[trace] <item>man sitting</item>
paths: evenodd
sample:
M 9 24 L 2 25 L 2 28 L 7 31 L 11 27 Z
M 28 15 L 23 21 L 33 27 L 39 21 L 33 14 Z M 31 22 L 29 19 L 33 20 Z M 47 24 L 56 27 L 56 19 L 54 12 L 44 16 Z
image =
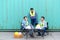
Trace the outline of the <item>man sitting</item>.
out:
M 24 16 L 22 23 L 22 28 L 23 30 L 26 29 L 30 31 L 29 32 L 30 37 L 34 37 L 32 28 L 34 27 L 28 23 L 28 21 L 27 16 Z M 31 30 L 29 30 L 29 29 L 30 29 Z
M 38 29 L 38 36 L 42 35 L 42 38 L 43 36 L 46 31 L 47 26 L 47 22 L 45 21 L 45 17 L 43 16 L 42 15 L 41 20 L 37 26 L 36 25 L 36 29 Z M 41 31 L 39 30 L 43 30 L 42 34 L 41 35 Z

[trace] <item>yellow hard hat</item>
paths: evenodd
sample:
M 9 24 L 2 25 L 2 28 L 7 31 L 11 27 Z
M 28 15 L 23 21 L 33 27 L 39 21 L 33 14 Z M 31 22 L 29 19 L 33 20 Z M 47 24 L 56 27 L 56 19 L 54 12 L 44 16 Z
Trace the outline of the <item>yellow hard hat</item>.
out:
M 19 33 L 17 32 L 13 33 L 17 35 Z

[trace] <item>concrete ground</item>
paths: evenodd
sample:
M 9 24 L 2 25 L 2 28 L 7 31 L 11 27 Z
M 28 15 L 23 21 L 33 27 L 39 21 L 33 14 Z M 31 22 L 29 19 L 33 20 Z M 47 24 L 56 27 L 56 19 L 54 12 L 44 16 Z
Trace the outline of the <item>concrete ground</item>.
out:
M 29 38 L 31 37 L 26 38 L 25 36 L 22 38 L 14 38 L 13 34 L 15 33 L 13 32 L 0 32 L 0 40 L 60 40 L 60 32 L 49 32 L 49 35 L 45 36 L 44 37 L 44 38 L 40 36 L 35 36 L 35 38 Z

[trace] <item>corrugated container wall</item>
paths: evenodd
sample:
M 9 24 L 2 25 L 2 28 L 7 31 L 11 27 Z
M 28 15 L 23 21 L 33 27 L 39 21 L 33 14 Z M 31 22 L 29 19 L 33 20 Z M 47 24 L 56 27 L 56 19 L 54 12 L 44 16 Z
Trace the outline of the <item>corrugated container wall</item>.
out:
M 23 18 L 23 16 L 28 16 L 29 12 L 31 7 L 35 9 L 35 10 L 38 15 L 38 21 L 39 21 L 41 16 L 45 16 L 46 20 L 47 22 L 48 20 L 49 25 L 49 29 L 60 29 L 60 0 L 0 0 L 0 29 L 20 29 L 21 25 L 20 27 L 20 24 Z

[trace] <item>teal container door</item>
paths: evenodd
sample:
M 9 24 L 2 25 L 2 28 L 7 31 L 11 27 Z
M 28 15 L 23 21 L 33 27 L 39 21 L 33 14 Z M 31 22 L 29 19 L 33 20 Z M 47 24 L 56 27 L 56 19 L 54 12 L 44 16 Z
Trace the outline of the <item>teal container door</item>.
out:
M 0 29 L 4 29 L 7 28 L 7 6 L 6 8 L 7 4 L 6 6 L 7 2 L 6 4 L 7 1 L 3 0 L 0 0 Z M 6 9 L 6 10 L 5 11 L 5 9 Z
M 40 21 L 40 17 L 43 16 L 45 16 L 46 20 L 47 22 L 48 20 L 49 25 L 49 29 L 60 29 L 60 0 L 0 0 L 0 29 L 20 29 L 21 25 L 20 27 L 21 24 L 20 24 L 24 16 L 28 16 L 30 10 L 30 8 L 34 8 L 35 10 L 38 15 L 38 21 Z M 29 18 L 30 17 L 28 17 L 28 18 Z M 29 20 L 30 22 L 30 19 Z
M 0 29 L 20 29 L 20 21 L 22 17 L 21 18 L 22 10 L 22 0 L 0 0 Z
M 49 23 L 49 29 L 60 29 L 60 0 L 47 0 L 47 19 Z

